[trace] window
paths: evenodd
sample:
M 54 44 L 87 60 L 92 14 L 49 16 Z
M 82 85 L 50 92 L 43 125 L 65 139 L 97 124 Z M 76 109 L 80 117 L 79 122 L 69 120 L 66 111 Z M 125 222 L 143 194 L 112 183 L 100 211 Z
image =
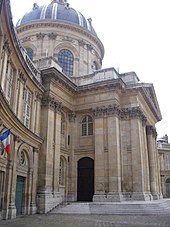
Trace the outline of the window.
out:
M 82 136 L 86 136 L 93 135 L 93 121 L 91 116 L 85 116 L 82 121 L 81 123 L 82 135 Z
M 170 154 L 164 154 L 164 160 L 165 170 L 170 170 Z
M 62 68 L 63 68 L 63 72 L 68 76 L 72 76 L 73 74 L 73 66 L 74 58 L 72 53 L 70 53 L 72 52 L 66 49 L 64 49 L 62 50 L 58 53 L 58 61 Z
M 32 61 L 33 59 L 33 50 L 30 48 L 26 48 L 27 54 Z
M 10 63 L 8 61 L 6 72 L 6 97 L 9 103 L 10 103 L 12 92 L 12 87 L 13 79 L 14 71 Z
M 61 134 L 64 135 L 65 133 L 65 122 L 64 115 L 62 113 L 61 120 Z
M 23 116 L 23 121 L 24 125 L 28 128 L 30 127 L 31 111 L 32 98 L 32 94 L 30 90 L 29 89 L 25 89 L 24 92 L 24 101 Z
M 59 184 L 61 185 L 65 185 L 65 163 L 63 158 L 60 159 L 60 163 L 59 178 Z
M 94 60 L 93 62 L 92 67 L 93 72 L 97 70 L 97 64 Z
M 3 207 L 4 193 L 4 172 L 2 171 L 0 171 L 0 211 L 1 211 Z

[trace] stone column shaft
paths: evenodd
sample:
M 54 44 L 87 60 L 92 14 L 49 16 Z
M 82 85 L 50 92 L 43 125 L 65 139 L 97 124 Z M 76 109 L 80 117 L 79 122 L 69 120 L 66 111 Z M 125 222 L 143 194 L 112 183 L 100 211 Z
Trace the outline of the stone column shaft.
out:
M 119 201 L 122 199 L 121 192 L 121 169 L 120 150 L 120 145 L 119 118 L 116 116 L 112 116 L 108 117 L 108 153 L 109 159 L 108 157 L 109 165 L 109 192 L 111 201 Z
M 152 126 L 147 126 L 147 135 L 148 153 L 149 161 L 150 179 L 150 186 L 152 195 L 155 200 L 159 198 L 158 178 L 158 174 L 157 156 L 156 151 L 157 153 L 156 144 L 155 135 L 154 135 L 156 132 Z
M 103 118 L 97 118 L 96 117 L 94 126 L 95 138 L 95 193 L 93 199 L 93 201 L 103 201 L 103 200 L 105 196 L 105 176 L 104 153 L 104 129 Z

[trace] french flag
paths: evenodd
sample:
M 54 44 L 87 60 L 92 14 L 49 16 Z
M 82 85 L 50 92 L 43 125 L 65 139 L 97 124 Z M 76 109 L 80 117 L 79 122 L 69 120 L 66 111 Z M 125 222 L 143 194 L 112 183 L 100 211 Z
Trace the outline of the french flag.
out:
M 0 137 L 0 140 L 3 144 L 4 148 L 9 156 L 10 152 L 10 129 L 9 129 L 3 133 Z

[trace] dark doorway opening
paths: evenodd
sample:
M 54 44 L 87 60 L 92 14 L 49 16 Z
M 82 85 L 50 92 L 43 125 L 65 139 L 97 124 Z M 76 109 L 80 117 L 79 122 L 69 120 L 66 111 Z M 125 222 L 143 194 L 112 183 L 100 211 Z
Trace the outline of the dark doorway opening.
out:
M 94 160 L 90 158 L 86 157 L 81 159 L 78 161 L 78 171 L 77 188 L 77 200 L 80 201 L 92 201 L 94 193 Z
M 22 213 L 23 204 L 24 194 L 24 190 L 25 178 L 21 176 L 17 176 L 16 189 L 16 215 L 21 215 Z

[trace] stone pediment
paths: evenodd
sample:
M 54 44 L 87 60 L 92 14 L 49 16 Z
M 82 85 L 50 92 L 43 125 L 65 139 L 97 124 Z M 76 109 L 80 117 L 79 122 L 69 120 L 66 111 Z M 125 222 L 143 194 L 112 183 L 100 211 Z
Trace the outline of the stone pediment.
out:
M 153 85 L 154 84 L 148 83 L 143 83 L 139 84 L 140 88 L 139 89 L 141 92 L 145 100 L 150 108 L 153 112 L 157 120 L 160 121 L 162 118 L 158 102 L 155 92 Z

